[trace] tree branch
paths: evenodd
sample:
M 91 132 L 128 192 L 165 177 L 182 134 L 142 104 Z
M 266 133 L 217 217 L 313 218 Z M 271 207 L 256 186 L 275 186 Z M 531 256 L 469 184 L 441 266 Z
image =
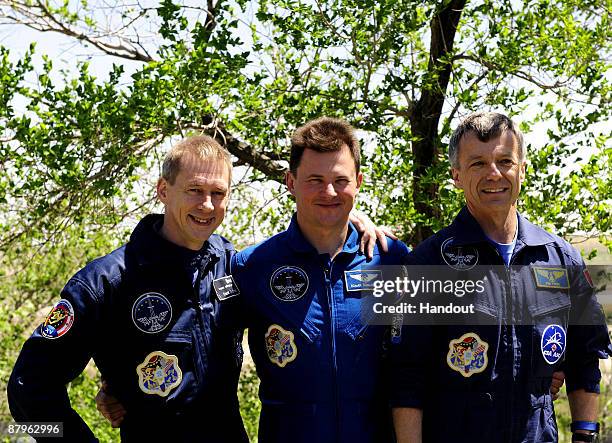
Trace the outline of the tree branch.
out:
M 454 118 L 459 109 L 461 105 L 461 101 L 457 100 L 447 119 L 442 132 L 446 132 L 449 128 L 450 124 Z M 484 79 L 485 79 L 489 72 L 486 68 L 465 90 L 471 90 L 479 83 Z
M 183 127 L 201 131 L 213 137 L 233 155 L 238 158 L 238 164 L 248 164 L 259 171 L 266 175 L 268 179 L 274 180 L 280 183 L 284 183 L 284 176 L 287 169 L 277 161 L 265 154 L 261 152 L 251 145 L 242 141 L 228 131 L 221 122 L 216 121 L 215 125 L 203 126 L 201 125 L 187 124 Z
M 546 84 L 538 80 L 531 74 L 518 70 L 514 71 L 510 71 L 510 74 L 527 81 L 535 85 L 544 90 L 553 90 L 563 86 L 569 83 L 569 80 L 561 81 L 557 80 L 554 84 Z M 453 61 L 460 60 L 468 60 L 481 65 L 492 71 L 500 71 L 500 69 L 494 62 L 473 56 L 464 54 L 461 54 L 453 57 Z
M 146 51 L 137 49 L 136 45 L 142 49 L 142 46 L 127 39 L 119 36 L 115 36 L 121 43 L 116 44 L 106 41 L 102 38 L 93 36 L 79 30 L 65 23 L 51 10 L 42 1 L 37 0 L 36 4 L 31 5 L 21 2 L 5 0 L 0 0 L 0 7 L 13 11 L 16 15 L 9 15 L 3 10 L 1 14 L 2 17 L 16 24 L 21 24 L 38 31 L 43 32 L 56 32 L 90 44 L 109 55 L 121 58 L 145 62 L 150 62 L 155 60 Z M 107 37 L 114 34 L 113 32 L 102 35 Z

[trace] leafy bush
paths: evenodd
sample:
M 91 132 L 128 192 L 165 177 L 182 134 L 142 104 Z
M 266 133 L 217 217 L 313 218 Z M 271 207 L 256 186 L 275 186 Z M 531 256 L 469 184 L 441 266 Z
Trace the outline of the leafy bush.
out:
M 241 375 L 238 394 L 240 405 L 240 410 L 245 426 L 246 430 L 251 442 L 255 443 L 258 441 L 257 437 L 259 416 L 261 408 L 261 403 L 258 396 L 259 380 L 254 365 L 248 361 L 244 363 Z

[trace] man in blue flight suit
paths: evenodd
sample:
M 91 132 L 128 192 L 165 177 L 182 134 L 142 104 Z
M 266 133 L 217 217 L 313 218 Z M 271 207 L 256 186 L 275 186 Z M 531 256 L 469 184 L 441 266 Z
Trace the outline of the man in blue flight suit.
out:
M 600 376 L 598 359 L 612 355 L 612 351 L 602 311 L 594 296 L 591 279 L 579 253 L 564 240 L 533 225 L 517 212 L 517 202 L 526 167 L 523 136 L 512 120 L 502 114 L 482 112 L 471 115 L 462 122 L 451 137 L 449 152 L 454 184 L 463 191 L 467 203 L 452 224 L 420 244 L 409 257 L 408 265 L 440 265 L 452 272 L 484 274 L 487 278 L 486 292 L 472 298 L 477 314 L 489 318 L 489 322 L 430 326 L 405 326 L 400 343 L 391 347 L 391 401 L 398 442 L 556 442 L 558 438 L 550 392 L 552 373 L 561 369 L 565 372 L 572 419 L 573 441 L 595 441 L 597 430 L 597 406 Z
M 259 442 L 328 443 L 334 442 L 375 443 L 392 441 L 390 414 L 381 371 L 385 327 L 369 325 L 361 319 L 362 297 L 382 275 L 377 266 L 400 264 L 409 251 L 400 241 L 391 242 L 387 254 L 380 254 L 377 248 L 370 262 L 358 252 L 359 235 L 348 219 L 362 180 L 359 145 L 350 126 L 344 121 L 324 117 L 308 123 L 294 132 L 291 145 L 290 169 L 286 176 L 286 183 L 296 202 L 296 212 L 287 230 L 237 254 L 232 263 L 232 273 L 241 294 L 245 323 L 249 330 L 249 345 L 260 380 L 260 395 L 262 406 L 259 428 Z
M 109 254 L 90 263 L 70 279 L 50 313 L 24 345 L 8 384 L 9 407 L 15 420 L 21 422 L 63 422 L 63 441 L 97 441 L 85 422 L 71 407 L 65 385 L 79 375 L 92 357 L 100 371 L 127 412 L 121 427 L 121 438 L 126 441 L 155 441 L 248 442 L 239 412 L 236 392 L 242 357 L 241 341 L 242 331 L 226 321 L 232 292 L 220 290 L 228 273 L 233 247 L 227 240 L 213 233 L 223 220 L 230 190 L 231 161 L 228 153 L 212 137 L 189 137 L 173 147 L 166 157 L 157 187 L 158 196 L 165 208 L 164 215 L 149 215 L 140 221 L 127 244 Z

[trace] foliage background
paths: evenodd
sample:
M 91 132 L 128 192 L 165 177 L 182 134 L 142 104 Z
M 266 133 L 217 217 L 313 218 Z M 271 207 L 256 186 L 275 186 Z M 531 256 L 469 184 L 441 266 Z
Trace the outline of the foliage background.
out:
M 13 45 L 0 46 L 0 327 L 0 421 L 8 420 L 4 386 L 22 342 L 46 313 L 65 281 L 84 264 L 124 243 L 139 216 L 155 209 L 153 189 L 163 151 L 182 135 L 202 132 L 211 134 L 230 150 L 236 163 L 232 208 L 221 232 L 242 247 L 280 229 L 290 217 L 292 203 L 281 185 L 290 131 L 311 118 L 324 114 L 345 118 L 358 128 L 363 143 L 365 183 L 358 206 L 379 222 L 394 227 L 408 243 L 415 244 L 448 222 L 460 208 L 461 196 L 448 180 L 447 139 L 458 119 L 477 109 L 501 110 L 519 121 L 529 144 L 529 169 L 519 208 L 534 222 L 563 236 L 579 233 L 611 247 L 612 155 L 610 144 L 610 0 L 331 0 L 133 1 L 113 0 L 0 0 L 0 32 L 12 33 Z M 109 442 L 118 436 L 101 422 L 91 403 L 96 382 L 93 369 L 71 384 L 71 395 L 90 424 Z M 250 432 L 255 432 L 257 410 L 253 373 L 247 371 L 241 393 Z M 65 52 L 38 51 L 49 38 L 66 48 Z M 34 35 L 30 46 L 20 35 Z M 609 400 L 604 400 L 604 413 L 609 415 Z

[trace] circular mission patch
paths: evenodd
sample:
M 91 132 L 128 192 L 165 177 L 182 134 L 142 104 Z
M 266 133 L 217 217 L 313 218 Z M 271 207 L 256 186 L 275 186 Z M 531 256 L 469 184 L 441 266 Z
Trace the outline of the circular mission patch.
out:
M 441 246 L 441 255 L 446 264 L 452 268 L 458 270 L 468 270 L 474 267 L 478 262 L 479 255 L 478 250 L 474 247 L 469 245 L 465 246 L 454 246 L 453 244 L 454 237 L 450 237 L 443 242 Z
M 564 352 L 566 341 L 566 333 L 563 327 L 559 325 L 550 325 L 545 328 L 541 338 L 541 352 L 546 362 L 551 365 L 557 363 L 561 358 Z
M 64 335 L 69 331 L 73 324 L 75 319 L 74 309 L 69 301 L 65 299 L 60 299 L 55 305 L 47 316 L 41 328 L 41 333 L 44 338 L 55 339 Z
M 164 295 L 154 292 L 150 292 L 142 295 L 134 302 L 132 309 L 132 319 L 136 327 L 143 332 L 151 334 L 163 331 L 170 323 L 172 316 L 172 308 L 170 303 Z
M 290 302 L 299 300 L 301 298 L 305 295 L 308 289 L 309 283 L 308 277 L 305 271 L 298 267 L 292 266 L 284 266 L 275 270 L 270 279 L 270 287 L 275 297 L 282 301 Z

